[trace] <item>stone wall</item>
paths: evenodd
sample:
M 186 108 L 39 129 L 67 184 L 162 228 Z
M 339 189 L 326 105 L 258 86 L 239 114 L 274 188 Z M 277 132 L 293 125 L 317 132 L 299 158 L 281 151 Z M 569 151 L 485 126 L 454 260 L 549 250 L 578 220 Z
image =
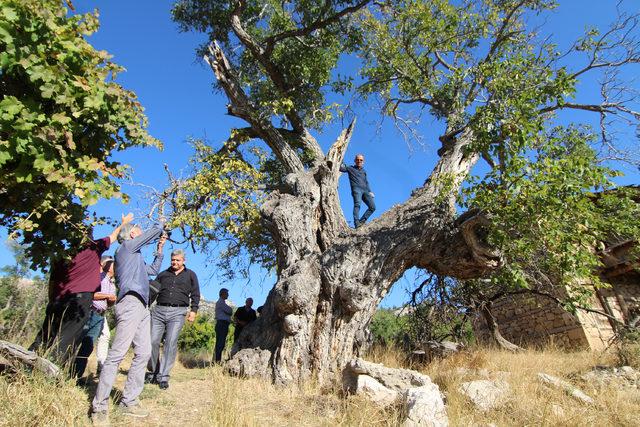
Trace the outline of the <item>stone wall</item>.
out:
M 527 295 L 514 295 L 505 297 L 495 302 L 492 307 L 492 312 L 496 319 L 502 334 L 506 339 L 516 344 L 526 346 L 546 345 L 552 343 L 565 347 L 585 347 L 589 345 L 586 335 L 577 317 L 561 308 L 552 299 Z M 479 315 L 474 322 L 474 328 L 477 338 L 481 341 L 490 340 L 490 334 L 485 321 Z
M 492 311 L 500 327 L 500 331 L 507 340 L 522 346 L 541 346 L 551 343 L 568 348 L 588 348 L 598 350 L 606 348 L 615 334 L 615 323 L 605 316 L 580 310 L 574 315 L 561 308 L 552 299 L 533 295 L 516 295 L 502 298 L 493 304 Z M 633 272 L 608 279 L 612 287 L 601 289 L 592 299 L 590 308 L 611 315 L 622 322 L 627 321 L 640 314 L 640 274 Z M 481 341 L 490 340 L 490 335 L 486 323 L 480 315 L 474 321 L 475 336 Z

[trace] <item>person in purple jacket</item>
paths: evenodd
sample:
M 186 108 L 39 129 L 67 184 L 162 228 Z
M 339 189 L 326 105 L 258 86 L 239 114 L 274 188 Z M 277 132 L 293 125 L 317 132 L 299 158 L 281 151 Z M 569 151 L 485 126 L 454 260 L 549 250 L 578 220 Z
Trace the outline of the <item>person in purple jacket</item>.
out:
M 115 308 L 116 322 L 115 336 L 102 369 L 95 396 L 92 402 L 92 421 L 96 424 L 109 424 L 108 401 L 120 365 L 130 347 L 134 346 L 134 356 L 129 369 L 120 405 L 122 414 L 137 417 L 147 417 L 149 412 L 140 406 L 138 399 L 144 385 L 145 368 L 151 353 L 149 302 L 149 275 L 158 275 L 163 257 L 162 252 L 166 237 L 161 225 L 157 225 L 143 232 L 138 225 L 129 224 L 121 228 L 118 238 L 120 245 L 115 254 L 115 275 L 119 290 Z M 146 265 L 141 251 L 142 247 L 155 241 L 158 238 L 157 248 L 152 265 Z

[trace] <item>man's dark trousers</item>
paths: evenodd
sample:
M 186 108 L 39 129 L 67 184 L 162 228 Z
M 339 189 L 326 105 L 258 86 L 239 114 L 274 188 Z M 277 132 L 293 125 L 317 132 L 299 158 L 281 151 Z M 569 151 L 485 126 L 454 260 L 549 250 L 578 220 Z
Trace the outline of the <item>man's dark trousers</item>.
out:
M 216 335 L 215 352 L 215 362 L 220 362 L 222 358 L 222 355 L 225 345 L 230 323 L 229 321 L 221 320 L 216 320 L 215 331 Z
M 91 306 L 93 299 L 93 293 L 89 292 L 68 294 L 49 302 L 46 308 L 46 313 L 42 328 L 30 348 L 31 350 L 48 349 L 51 355 L 58 363 L 63 364 L 71 357 L 75 355 L 77 349 L 84 335 L 84 327 L 91 315 Z
M 354 225 L 356 227 L 361 224 L 367 221 L 367 220 L 376 209 L 374 199 L 369 191 L 355 186 L 352 190 L 352 194 L 354 205 L 353 211 Z M 360 218 L 359 213 L 362 200 L 368 208 Z

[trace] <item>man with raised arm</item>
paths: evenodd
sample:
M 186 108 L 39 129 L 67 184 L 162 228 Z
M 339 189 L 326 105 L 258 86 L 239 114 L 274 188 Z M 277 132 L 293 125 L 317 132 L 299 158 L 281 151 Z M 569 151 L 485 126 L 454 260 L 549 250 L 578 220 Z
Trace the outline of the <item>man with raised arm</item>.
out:
M 163 257 L 162 251 L 167 237 L 159 224 L 143 232 L 138 225 L 126 224 L 120 231 L 118 238 L 120 245 L 115 254 L 115 275 L 119 289 L 117 302 L 115 307 L 116 323 L 115 337 L 103 366 L 95 396 L 92 402 L 92 420 L 94 424 L 105 425 L 109 423 L 108 410 L 108 401 L 120 364 L 132 344 L 134 348 L 134 356 L 129 369 L 120 405 L 121 412 L 125 415 L 136 417 L 146 417 L 149 413 L 139 405 L 138 397 L 144 386 L 145 367 L 151 354 L 149 302 L 149 275 L 158 275 Z M 151 243 L 159 238 L 152 265 L 146 265 L 141 251 L 142 247 Z
M 130 214 L 122 216 L 122 223 L 112 231 L 109 236 L 96 240 L 89 236 L 87 243 L 83 245 L 71 259 L 54 261 L 52 264 L 49 283 L 49 300 L 43 325 L 30 349 L 49 350 L 58 363 L 64 365 L 70 357 L 74 356 L 85 332 L 84 328 L 91 315 L 91 306 L 95 293 L 99 291 L 101 279 L 100 273 L 101 269 L 100 260 L 102 255 L 116 239 L 122 228 L 129 226 L 134 214 Z
M 155 306 L 151 313 L 151 337 L 152 351 L 147 367 L 148 371 L 145 378 L 145 382 L 157 383 L 161 389 L 167 389 L 169 385 L 170 372 L 176 360 L 178 338 L 185 321 L 194 322 L 200 299 L 199 283 L 196 274 L 185 266 L 185 253 L 181 248 L 171 252 L 171 267 L 160 273 L 156 279 L 160 286 Z M 159 359 L 159 352 L 160 342 L 164 336 L 163 357 Z
M 358 153 L 355 158 L 353 166 L 348 166 L 343 163 L 340 167 L 340 171 L 348 174 L 354 205 L 353 209 L 354 227 L 357 228 L 366 222 L 367 220 L 375 210 L 374 193 L 370 190 L 367 174 L 364 168 L 364 156 Z M 359 216 L 361 201 L 365 203 L 368 208 L 360 218 Z

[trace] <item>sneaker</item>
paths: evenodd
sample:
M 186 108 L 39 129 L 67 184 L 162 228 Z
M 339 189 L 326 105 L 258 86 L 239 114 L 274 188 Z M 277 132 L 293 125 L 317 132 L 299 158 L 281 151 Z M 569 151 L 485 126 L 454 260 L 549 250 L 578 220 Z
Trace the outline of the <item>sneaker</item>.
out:
M 145 379 L 144 383 L 147 384 L 156 384 L 157 382 L 156 376 L 154 373 L 148 372 L 146 373 L 145 374 Z
M 90 416 L 91 420 L 93 426 L 110 426 L 109 415 L 107 411 L 100 411 L 96 412 L 92 412 Z
M 139 404 L 128 406 L 121 404 L 120 403 L 119 408 L 120 412 L 124 415 L 130 416 L 138 418 L 143 418 L 148 417 L 149 413 L 150 412 L 145 409 Z
M 158 384 L 160 389 L 161 389 L 165 390 L 169 388 L 169 382 L 167 381 L 160 381 Z

